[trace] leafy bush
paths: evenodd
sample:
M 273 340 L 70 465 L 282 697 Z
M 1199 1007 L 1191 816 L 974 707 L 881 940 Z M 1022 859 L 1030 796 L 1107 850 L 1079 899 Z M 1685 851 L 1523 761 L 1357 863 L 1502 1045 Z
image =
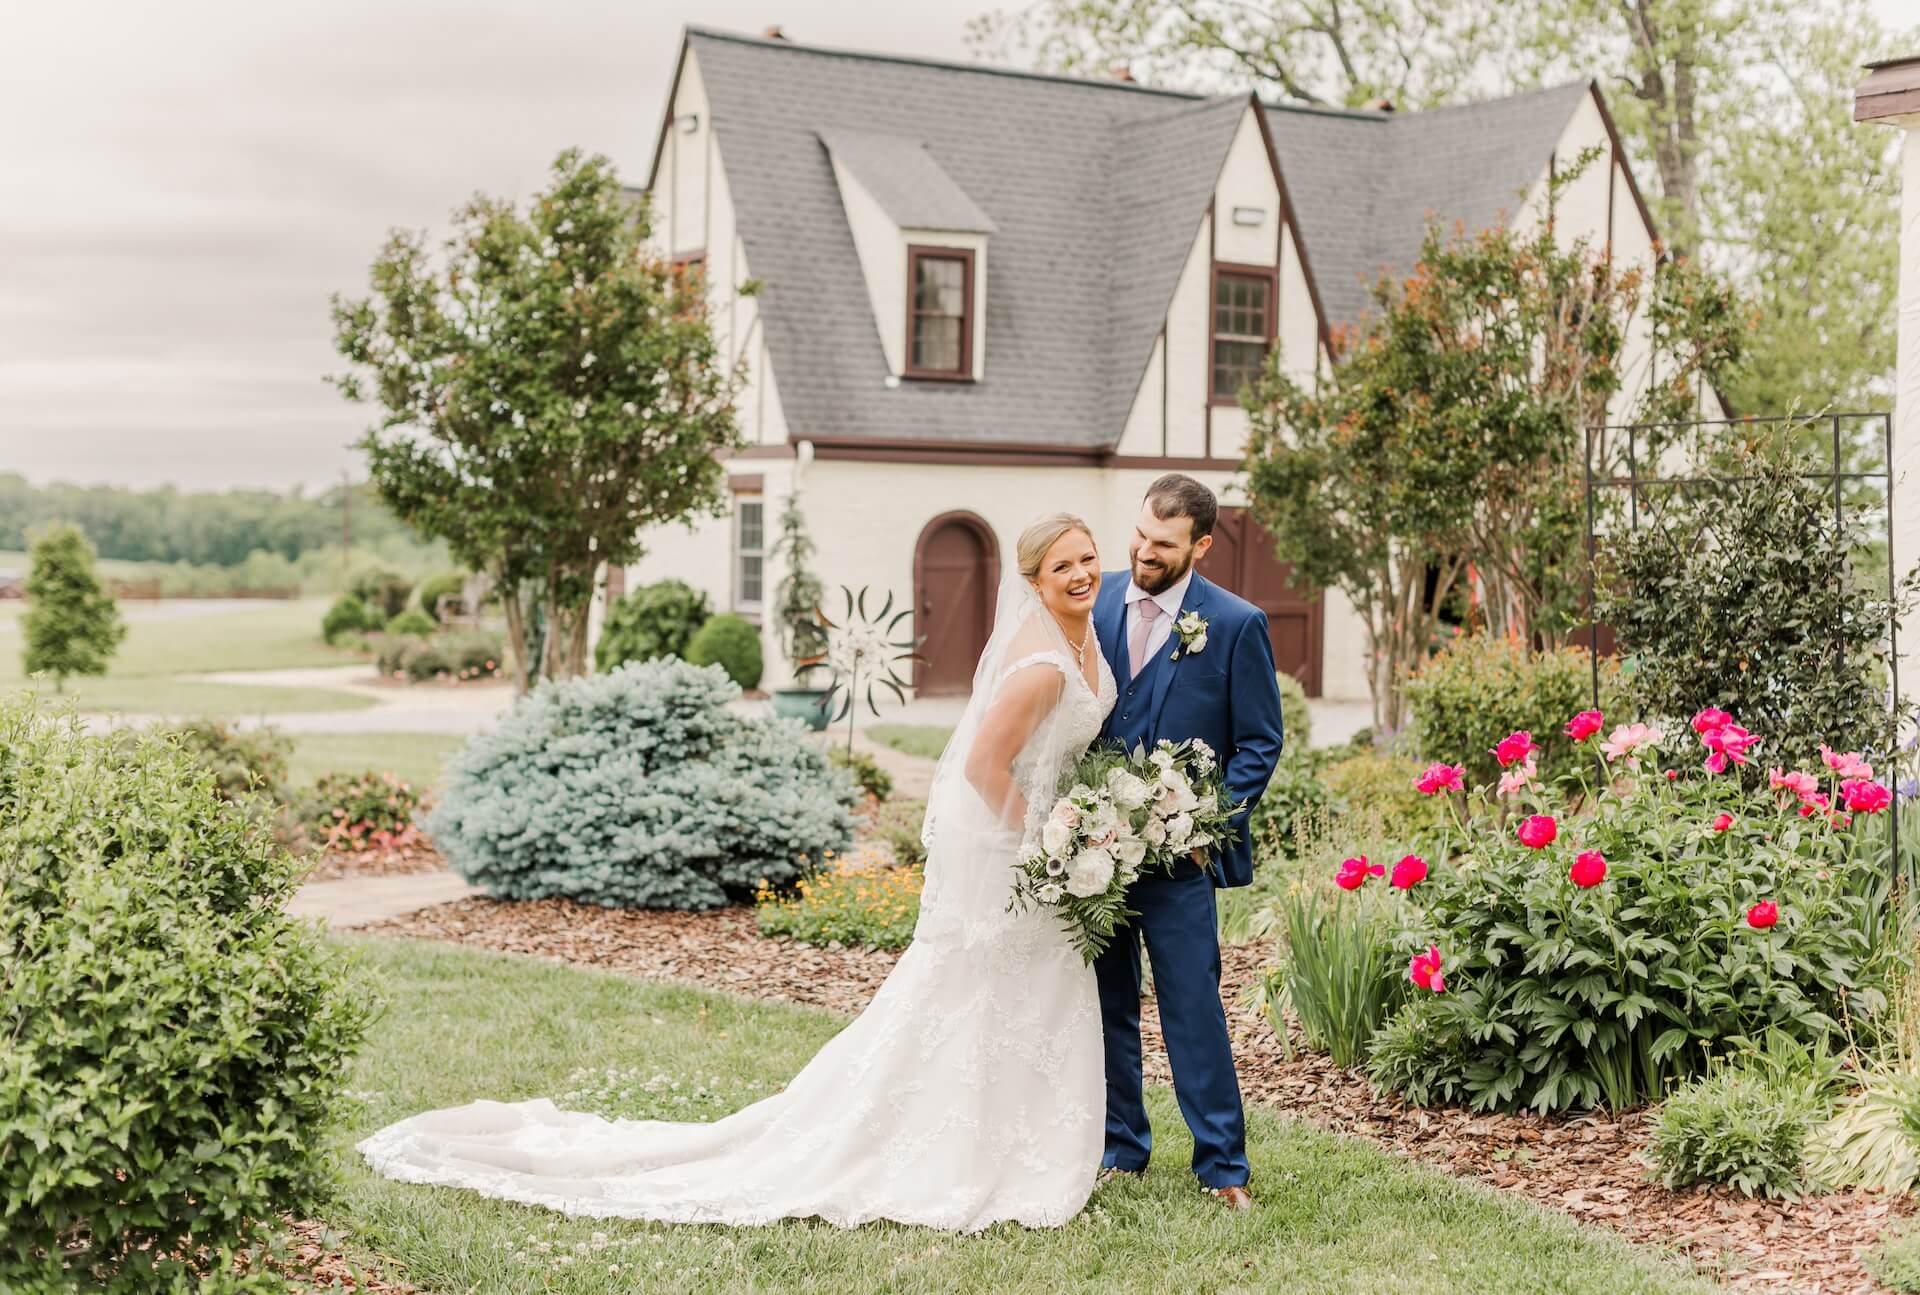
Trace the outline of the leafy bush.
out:
M 478 629 L 461 629 L 443 632 L 434 641 L 456 677 L 463 679 L 491 678 L 500 676 L 505 653 L 504 636 L 498 632 Z
M 1807 1155 L 1808 1176 L 1826 1189 L 1853 1186 L 1893 1192 L 1909 1192 L 1920 1179 L 1920 1073 L 1909 1064 L 1874 1068 L 1864 1076 L 1858 1090 L 1840 1098 L 1826 1122 L 1814 1133 Z
M 1896 1291 L 1912 1293 L 1920 1291 L 1920 1228 L 1910 1222 L 1898 1225 L 1883 1235 L 1877 1245 L 1865 1255 L 1864 1262 L 1869 1272 L 1881 1283 Z
M 377 650 L 377 666 L 381 673 L 390 677 L 407 679 L 416 682 L 431 680 L 453 672 L 453 661 L 437 639 L 423 639 L 405 635 L 385 635 L 380 639 Z
M 685 658 L 691 640 L 713 613 L 706 594 L 677 579 L 668 579 L 630 591 L 610 606 L 595 651 L 595 667 L 604 673 L 625 662 L 639 662 L 661 657 Z
M 904 948 L 911 940 L 917 919 L 924 876 L 922 867 L 880 866 L 823 872 L 800 879 L 789 897 L 764 884 L 755 892 L 758 927 L 765 935 L 782 935 L 814 945 L 844 944 L 891 949 Z
M 1282 1008 L 1292 1007 L 1310 1047 L 1328 1053 L 1336 1064 L 1348 1068 L 1362 1061 L 1368 1041 L 1405 999 L 1408 981 L 1394 964 L 1395 915 L 1389 905 L 1376 899 L 1375 892 L 1332 895 L 1304 886 L 1278 900 L 1283 943 L 1280 962 L 1266 972 L 1262 997 L 1267 1017 L 1282 1041 L 1287 1038 Z
M 722 613 L 708 619 L 687 645 L 686 661 L 696 665 L 719 664 L 734 682 L 744 689 L 756 688 L 764 671 L 759 631 L 743 618 L 731 613 Z
M 330 772 L 321 776 L 304 798 L 308 821 L 330 850 L 356 850 L 377 846 L 388 846 L 410 840 L 416 834 L 415 821 L 424 799 L 419 791 L 390 771 L 369 770 L 359 773 Z
M 376 566 L 356 573 L 348 591 L 360 600 L 369 610 L 378 615 L 383 623 L 396 617 L 407 608 L 413 589 L 412 582 L 403 575 L 389 568 Z
M 1857 569 L 1868 540 L 1864 512 L 1856 507 L 1836 524 L 1831 488 L 1806 477 L 1809 465 L 1786 453 L 1743 448 L 1712 462 L 1731 478 L 1711 489 L 1656 490 L 1643 499 L 1639 528 L 1615 536 L 1602 552 L 1606 573 L 1599 590 L 1598 610 L 1632 660 L 1631 688 L 1635 704 L 1647 715 L 1685 717 L 1710 704 L 1732 711 L 1768 737 L 1768 762 L 1810 764 L 1820 743 L 1890 755 L 1895 736 L 1885 699 L 1889 626 L 1901 606 L 1912 605 L 1913 573 L 1894 602 L 1887 600 L 1884 577 Z
M 250 793 L 276 800 L 285 794 L 292 741 L 268 726 L 241 730 L 220 719 L 198 719 L 165 731 L 202 768 L 213 776 L 215 792 L 225 801 L 236 801 Z
M 1804 1085 L 1774 1079 L 1738 1066 L 1725 1066 L 1709 1076 L 1691 1081 L 1667 1098 L 1654 1120 L 1653 1149 L 1663 1184 L 1671 1189 L 1700 1182 L 1729 1185 L 1744 1195 L 1797 1199 L 1801 1193 L 1807 1140 L 1818 1117 L 1818 1101 Z
M 837 746 L 829 751 L 828 756 L 830 763 L 849 772 L 857 786 L 867 795 L 878 801 L 884 801 L 892 794 L 893 778 L 870 754 Z
M 1281 696 L 1284 744 L 1286 749 L 1297 752 L 1307 751 L 1311 746 L 1311 713 L 1309 701 L 1303 684 L 1293 675 L 1283 670 L 1277 672 L 1277 681 Z
M 325 1147 L 373 1007 L 367 986 L 347 983 L 342 961 L 309 926 L 283 912 L 301 870 L 272 840 L 259 802 L 228 803 L 190 756 L 163 737 L 91 737 L 69 718 L 50 718 L 24 693 L 0 699 L 0 951 L 0 1038 L 0 1188 L 7 1244 L 0 1247 L 0 1289 L 133 1292 L 270 1290 L 266 1279 L 233 1277 L 234 1255 L 259 1241 L 278 1215 L 316 1210 L 326 1186 Z
M 323 617 L 321 628 L 324 640 L 331 644 L 340 642 L 343 636 L 378 631 L 385 621 L 371 612 L 363 600 L 352 594 L 345 594 L 335 600 Z
M 102 588 L 94 569 L 94 549 L 80 528 L 60 523 L 35 532 L 25 592 L 29 602 L 21 625 L 27 674 L 51 673 L 59 690 L 69 676 L 101 676 L 127 633 L 112 597 Z
M 457 872 L 505 899 L 563 897 L 610 906 L 702 909 L 748 899 L 763 881 L 779 889 L 797 880 L 830 851 L 843 851 L 851 840 L 854 790 L 792 722 L 736 716 L 726 708 L 740 692 L 720 670 L 662 659 L 583 679 L 543 683 L 517 704 L 492 733 L 474 739 L 453 760 L 427 828 Z
M 458 571 L 450 571 L 429 578 L 421 582 L 415 595 L 421 611 L 436 622 L 440 621 L 439 601 L 443 598 L 457 598 L 463 593 L 467 579 L 466 573 Z
M 1603 1103 L 1616 1110 L 1659 1097 L 1667 1086 L 1700 1073 L 1714 1057 L 1775 1027 L 1801 1043 L 1838 1030 L 1843 1011 L 1871 1017 L 1886 1004 L 1876 971 L 1888 918 L 1880 864 L 1856 849 L 1863 833 L 1790 793 L 1748 789 L 1735 779 L 1707 774 L 1672 737 L 1615 760 L 1613 785 L 1598 790 L 1574 819 L 1557 791 L 1536 784 L 1514 796 L 1505 815 L 1482 814 L 1467 823 L 1453 860 L 1434 860 L 1431 876 L 1408 890 L 1400 954 L 1440 947 L 1448 990 L 1419 1022 L 1431 1057 L 1374 1054 L 1375 1082 L 1490 1109 L 1530 1107 L 1543 1112 Z M 1605 871 L 1582 886 L 1570 874 L 1589 851 Z M 1675 763 L 1688 770 L 1670 781 L 1660 772 Z M 1516 823 L 1538 844 L 1522 843 Z
M 438 627 L 434 619 L 418 609 L 409 608 L 387 622 L 384 628 L 387 634 L 397 636 L 402 635 L 424 637 L 433 635 Z
M 923 865 L 926 861 L 926 850 L 921 838 L 926 806 L 925 800 L 883 800 L 874 810 L 870 829 L 872 836 L 888 844 L 897 865 Z
M 1550 778 L 1566 772 L 1577 758 L 1575 745 L 1562 732 L 1568 717 L 1592 706 L 1592 664 L 1586 651 L 1576 648 L 1535 654 L 1519 640 L 1472 633 L 1453 638 L 1423 664 L 1407 685 L 1415 749 L 1423 760 L 1440 759 L 1465 764 L 1468 783 L 1491 783 L 1500 771 L 1490 750 L 1513 730 L 1529 730 L 1542 749 L 1538 762 Z M 1610 660 L 1602 660 L 1602 710 L 1613 710 L 1619 667 Z
M 1444 807 L 1434 799 L 1421 795 L 1414 787 L 1423 767 L 1413 759 L 1373 753 L 1357 754 L 1327 766 L 1321 777 L 1335 800 L 1347 814 L 1359 816 L 1381 829 L 1408 838 L 1409 848 L 1415 844 L 1411 838 L 1440 826 Z

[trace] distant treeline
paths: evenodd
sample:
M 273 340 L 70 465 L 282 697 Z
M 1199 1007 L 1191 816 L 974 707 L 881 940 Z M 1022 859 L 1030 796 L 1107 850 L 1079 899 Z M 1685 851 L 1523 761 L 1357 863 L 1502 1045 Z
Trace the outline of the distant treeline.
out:
M 342 486 L 311 497 L 298 490 L 285 494 L 267 491 L 183 492 L 171 487 L 139 491 L 113 486 L 34 485 L 18 474 L 0 474 L 0 551 L 28 549 L 30 532 L 43 523 L 66 520 L 82 528 L 102 558 L 127 561 L 176 563 L 232 569 L 263 553 L 295 562 L 328 549 L 338 554 L 343 538 Z M 352 487 L 351 530 L 353 548 L 402 560 L 416 548 L 422 565 L 434 561 L 441 548 L 422 541 L 383 505 L 367 485 Z

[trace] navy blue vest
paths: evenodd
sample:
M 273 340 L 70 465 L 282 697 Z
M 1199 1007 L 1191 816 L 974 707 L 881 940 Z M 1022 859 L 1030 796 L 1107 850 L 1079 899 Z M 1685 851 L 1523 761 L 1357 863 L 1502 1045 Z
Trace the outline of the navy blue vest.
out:
M 1118 699 L 1108 718 L 1104 733 L 1108 739 L 1119 742 L 1129 750 L 1149 737 L 1154 729 L 1153 702 L 1155 681 L 1161 671 L 1173 668 L 1170 662 L 1171 645 L 1177 636 L 1169 633 L 1168 642 L 1162 643 L 1145 668 L 1131 681 L 1118 678 Z

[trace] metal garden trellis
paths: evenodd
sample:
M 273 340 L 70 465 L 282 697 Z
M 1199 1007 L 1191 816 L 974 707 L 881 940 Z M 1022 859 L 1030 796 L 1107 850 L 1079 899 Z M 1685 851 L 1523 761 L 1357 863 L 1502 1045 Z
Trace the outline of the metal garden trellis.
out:
M 1600 708 L 1600 626 L 1594 609 L 1597 538 L 1596 496 L 1601 490 L 1625 490 L 1630 528 L 1639 529 L 1641 490 L 1651 487 L 1730 484 L 1747 478 L 1732 476 L 1681 476 L 1641 475 L 1640 449 L 1667 444 L 1708 430 L 1786 424 L 1830 430 L 1830 455 L 1828 471 L 1806 473 L 1805 478 L 1831 484 L 1836 529 L 1843 525 L 1846 507 L 1845 488 L 1847 482 L 1876 481 L 1884 483 L 1884 518 L 1886 541 L 1886 588 L 1890 604 L 1896 597 L 1897 578 L 1892 544 L 1893 526 L 1892 414 L 1882 412 L 1775 416 L 1732 419 L 1592 425 L 1586 427 L 1583 472 L 1586 519 L 1586 605 L 1589 610 L 1588 642 L 1593 707 Z M 1882 465 L 1879 471 L 1844 471 L 1845 430 L 1864 428 L 1876 430 Z M 1890 617 L 1888 632 L 1890 730 L 1896 733 L 1900 711 L 1898 617 Z M 1897 882 L 1900 865 L 1900 796 L 1896 777 L 1889 824 L 1892 876 Z M 1596 475 L 1594 456 L 1597 437 L 1604 457 L 1621 436 L 1624 440 L 1626 476 L 1616 475 L 1609 464 L 1602 463 L 1602 475 Z

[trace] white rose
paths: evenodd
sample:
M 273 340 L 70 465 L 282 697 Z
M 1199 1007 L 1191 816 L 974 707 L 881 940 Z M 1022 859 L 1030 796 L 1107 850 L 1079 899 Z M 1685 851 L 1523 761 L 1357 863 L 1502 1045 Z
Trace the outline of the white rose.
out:
M 1070 830 L 1078 824 L 1079 814 L 1071 800 L 1063 798 L 1057 801 L 1050 816 L 1052 820 L 1060 823 L 1066 828 Z
M 1079 854 L 1070 864 L 1066 886 L 1067 892 L 1083 899 L 1104 893 L 1113 878 L 1115 865 L 1112 856 L 1104 850 L 1090 849 Z
M 1150 786 L 1146 781 L 1123 769 L 1117 768 L 1110 773 L 1108 781 L 1114 800 L 1120 807 L 1130 810 L 1138 808 L 1146 803 L 1150 795 Z
M 1147 848 L 1146 842 L 1139 837 L 1123 837 L 1113 849 L 1113 853 L 1123 866 L 1136 868 L 1143 862 Z
M 1187 643 L 1186 651 L 1191 654 L 1197 654 L 1204 651 L 1208 640 L 1206 631 L 1203 629 Z
M 1149 755 L 1149 762 L 1164 772 L 1171 768 L 1175 759 L 1168 744 L 1163 742 Z
M 1158 814 L 1150 817 L 1141 835 L 1149 845 L 1158 846 L 1164 843 L 1167 837 L 1167 824 Z
M 1176 850 L 1186 848 L 1194 826 L 1190 815 L 1181 813 L 1169 820 L 1166 826 L 1168 844 Z
M 1058 904 L 1064 895 L 1064 889 L 1060 884 L 1051 882 L 1043 885 L 1037 890 L 1037 897 L 1044 904 Z
M 1048 820 L 1042 828 L 1042 843 L 1048 855 L 1057 858 L 1064 854 L 1072 840 L 1072 828 L 1055 817 Z

